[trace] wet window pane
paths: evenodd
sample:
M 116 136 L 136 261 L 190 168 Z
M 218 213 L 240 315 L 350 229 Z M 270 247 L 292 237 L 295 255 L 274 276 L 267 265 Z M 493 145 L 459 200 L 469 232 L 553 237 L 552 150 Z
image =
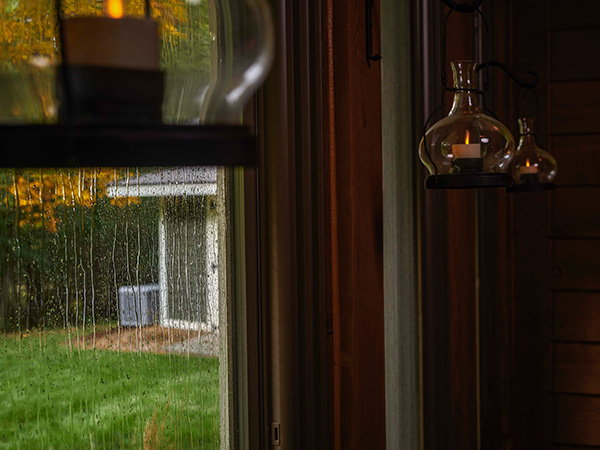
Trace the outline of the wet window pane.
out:
M 220 337 L 226 335 L 226 269 L 227 223 L 225 169 L 210 167 L 191 168 L 100 169 L 1 169 L 0 175 L 0 326 L 0 448 L 187 449 L 217 449 L 226 443 L 220 431 L 229 427 L 221 422 L 221 408 L 227 408 L 227 380 L 220 376 L 220 355 L 228 354 Z
M 251 95 L 264 80 L 272 62 L 274 37 L 267 2 L 256 0 L 151 0 L 151 17 L 159 24 L 157 56 L 160 60 L 160 68 L 165 77 L 162 117 L 163 122 L 171 124 L 238 123 L 244 106 Z M 58 120 L 60 105 L 58 98 L 56 72 L 61 59 L 54 0 L 2 0 L 0 6 L 0 120 L 4 122 L 29 123 L 54 123 Z M 62 0 L 62 16 L 67 18 L 92 16 L 108 17 L 108 3 L 120 3 L 125 18 L 139 18 L 145 15 L 145 0 Z M 100 60 L 109 67 L 123 66 L 136 69 L 135 62 L 123 61 L 118 58 L 107 63 L 104 55 L 88 60 L 87 56 L 102 53 L 97 48 L 91 52 L 83 51 L 86 56 L 81 65 L 97 65 Z M 86 36 L 75 36 L 65 44 L 73 48 Z M 88 35 L 95 35 L 88 28 Z

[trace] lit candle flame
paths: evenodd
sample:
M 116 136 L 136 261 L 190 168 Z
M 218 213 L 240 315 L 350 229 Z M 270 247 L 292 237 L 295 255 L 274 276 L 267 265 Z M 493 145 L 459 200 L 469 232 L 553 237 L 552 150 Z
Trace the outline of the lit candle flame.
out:
M 530 161 L 528 158 L 526 161 L 526 167 L 530 167 Z
M 466 131 L 465 144 L 469 145 L 467 144 L 469 144 L 470 131 L 468 130 Z
M 123 8 L 123 1 L 121 0 L 107 0 L 107 12 L 110 17 L 114 19 L 117 19 L 122 18 L 124 13 Z

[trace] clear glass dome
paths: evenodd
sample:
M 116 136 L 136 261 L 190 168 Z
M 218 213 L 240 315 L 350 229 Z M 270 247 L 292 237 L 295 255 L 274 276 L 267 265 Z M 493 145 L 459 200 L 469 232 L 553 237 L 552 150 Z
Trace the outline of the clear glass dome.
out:
M 419 146 L 419 155 L 422 162 L 428 169 L 433 179 L 427 181 L 427 188 L 441 187 L 447 188 L 458 187 L 484 187 L 505 186 L 511 181 L 505 173 L 514 153 L 515 140 L 507 127 L 497 120 L 483 113 L 479 103 L 479 93 L 476 88 L 475 61 L 456 61 L 451 63 L 453 73 L 455 94 L 451 110 L 447 116 L 429 128 Z
M 510 165 L 510 172 L 515 185 L 524 188 L 540 189 L 545 186 L 537 186 L 539 185 L 548 185 L 544 187 L 550 190 L 553 186 L 551 184 L 557 172 L 557 163 L 553 156 L 539 147 L 536 142 L 535 137 L 535 119 L 528 117 L 518 118 L 520 139 L 515 156 Z
M 264 80 L 271 66 L 274 52 L 274 31 L 270 9 L 265 0 L 152 0 L 151 15 L 158 25 L 155 29 L 158 36 L 157 49 L 152 48 L 154 38 L 145 32 L 136 37 L 147 53 L 158 52 L 158 70 L 162 71 L 164 78 L 164 94 L 162 98 L 162 122 L 169 124 L 238 124 L 246 102 Z M 60 44 L 54 0 L 4 2 L 0 12 L 0 19 L 3 29 L 0 39 L 0 121 L 4 123 L 54 123 L 58 120 L 60 105 L 57 93 L 57 71 L 61 61 Z M 123 15 L 119 27 L 128 30 L 117 46 L 120 51 L 134 46 L 126 33 L 133 33 L 135 22 L 144 22 L 145 4 L 144 0 L 62 0 L 62 16 L 68 20 L 75 17 L 103 17 L 107 19 L 109 14 Z M 112 50 L 105 42 L 95 39 L 97 45 Z M 149 70 L 142 64 L 136 69 Z M 83 41 L 81 36 L 70 41 Z M 142 53 L 139 46 L 134 54 Z M 95 48 L 87 51 L 95 55 Z

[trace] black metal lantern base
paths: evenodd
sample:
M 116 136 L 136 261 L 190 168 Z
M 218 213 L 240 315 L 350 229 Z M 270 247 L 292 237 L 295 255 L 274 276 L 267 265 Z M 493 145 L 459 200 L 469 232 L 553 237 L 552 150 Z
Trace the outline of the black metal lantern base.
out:
M 431 175 L 425 180 L 425 187 L 428 189 L 455 189 L 478 188 L 493 188 L 510 186 L 512 179 L 507 173 L 483 173 L 478 173 L 455 174 Z
M 129 126 L 93 125 L 67 126 L 63 125 L 16 125 L 12 126 L 0 126 L 0 140 L 6 149 L 19 149 L 14 151 L 5 151 L 0 159 L 0 167 L 93 167 L 180 166 L 219 165 L 232 166 L 250 166 L 256 164 L 256 139 L 249 128 L 242 126 L 220 125 L 187 126 L 177 125 L 133 125 Z
M 523 184 L 518 184 L 507 187 L 506 192 L 511 193 L 543 191 L 555 190 L 555 183 L 521 183 Z
M 60 121 L 78 125 L 88 124 L 121 125 L 138 125 L 161 124 L 164 86 L 164 74 L 160 71 L 123 69 L 102 67 L 67 65 L 63 70 L 63 77 L 66 77 L 65 83 L 59 83 L 59 95 L 61 99 L 61 108 L 59 113 Z M 68 88 L 68 92 L 63 91 Z

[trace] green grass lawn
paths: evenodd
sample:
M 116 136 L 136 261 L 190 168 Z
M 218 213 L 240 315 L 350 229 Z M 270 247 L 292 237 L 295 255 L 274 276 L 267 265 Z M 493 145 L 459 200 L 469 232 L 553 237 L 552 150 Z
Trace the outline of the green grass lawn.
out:
M 106 350 L 69 350 L 65 345 L 65 335 L 61 332 L 45 334 L 45 344 L 39 335 L 18 339 L 8 337 L 0 338 L 0 449 L 189 449 L 219 449 L 219 370 L 217 358 L 141 353 L 129 353 Z

